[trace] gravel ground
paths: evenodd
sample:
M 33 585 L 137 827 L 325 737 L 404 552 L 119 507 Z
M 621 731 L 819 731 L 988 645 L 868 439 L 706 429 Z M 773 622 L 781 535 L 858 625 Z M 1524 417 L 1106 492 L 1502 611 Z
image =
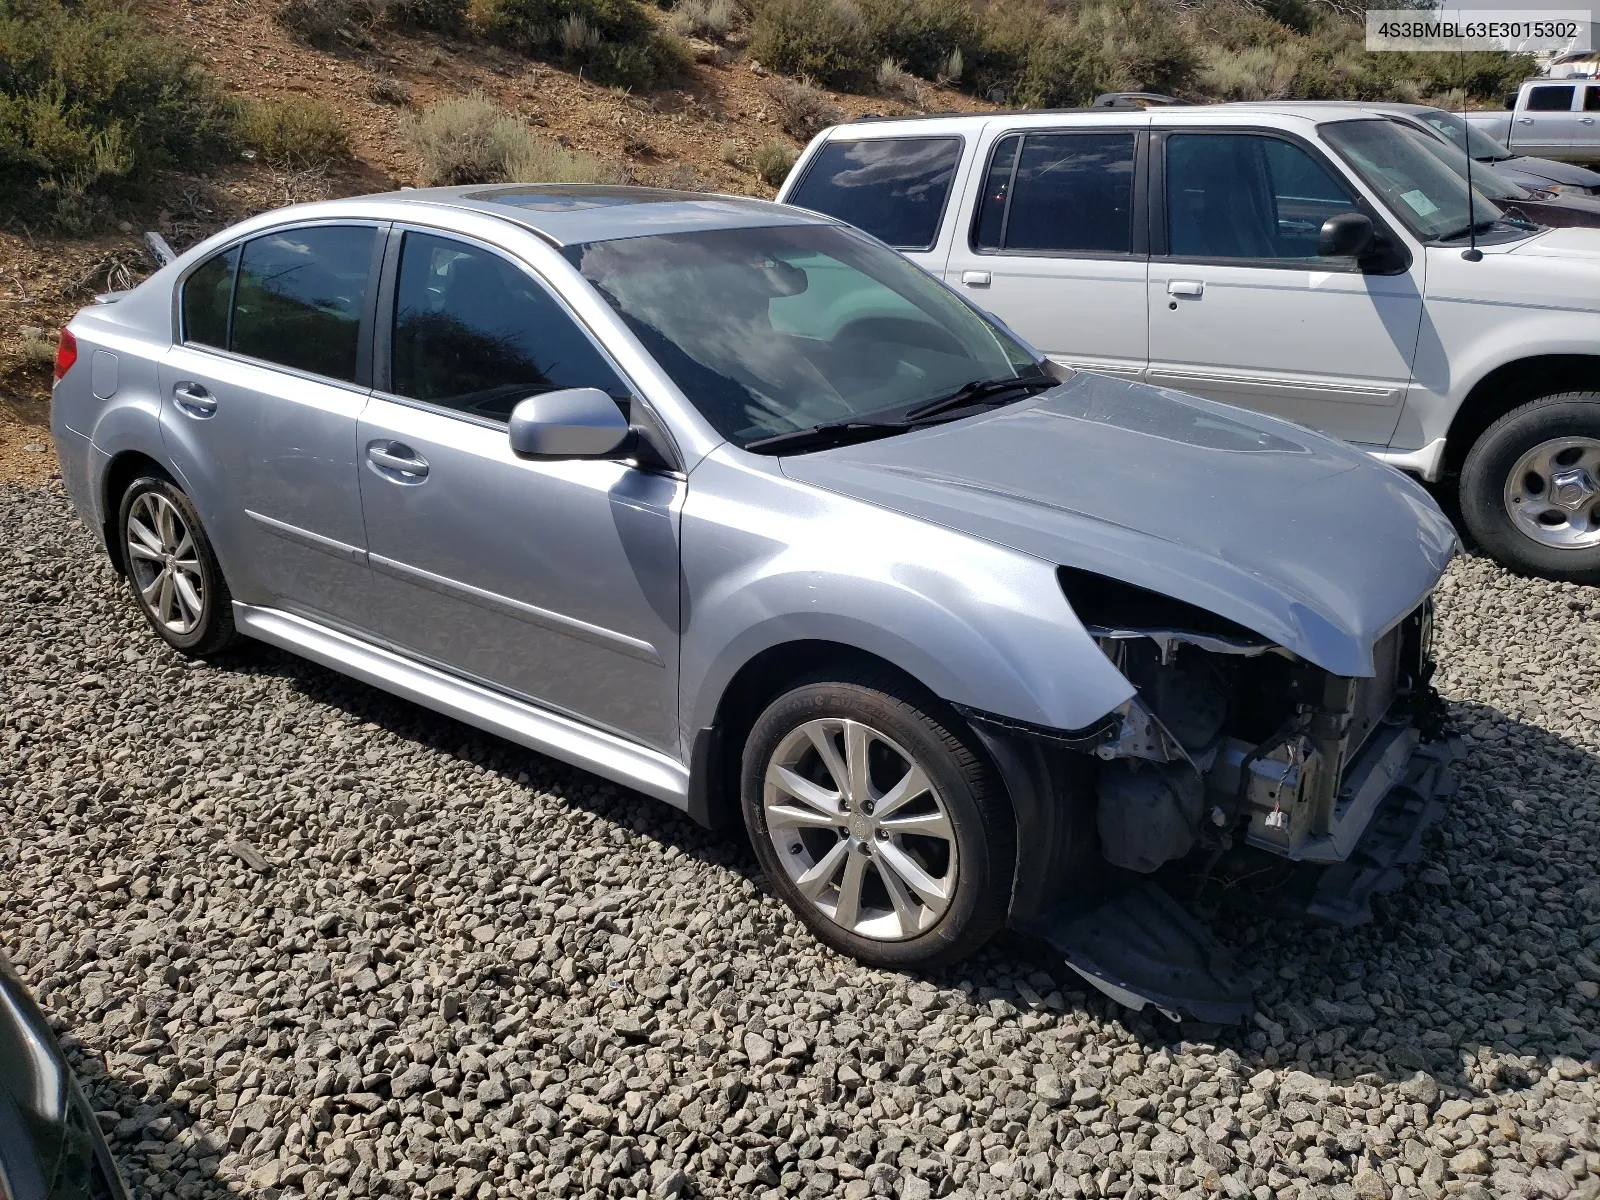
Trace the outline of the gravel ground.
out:
M 14 532 L 0 556 L 0 938 L 61 1028 L 136 1194 L 189 1198 L 241 1191 L 262 1197 L 623 1195 L 1429 1197 L 1600 1197 L 1597 985 L 1600 981 L 1600 592 L 1511 578 L 1481 559 L 1458 562 L 1440 594 L 1441 683 L 1470 746 L 1460 798 L 1432 842 L 1419 880 L 1383 902 L 1375 925 L 1342 935 L 1229 915 L 1216 922 L 1259 984 L 1261 1017 L 1246 1031 L 1170 1025 L 1113 1007 L 1006 944 L 955 970 L 921 978 L 865 969 L 818 947 L 766 888 L 747 848 L 636 796 L 262 647 L 223 666 L 194 665 L 160 648 L 56 490 L 0 488 L 0 520 Z

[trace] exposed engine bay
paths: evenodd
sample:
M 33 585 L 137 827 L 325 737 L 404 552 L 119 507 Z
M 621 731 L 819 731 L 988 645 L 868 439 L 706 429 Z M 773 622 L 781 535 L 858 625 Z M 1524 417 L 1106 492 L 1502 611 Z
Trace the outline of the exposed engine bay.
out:
M 1440 733 L 1437 702 L 1430 687 L 1431 599 L 1389 630 L 1374 649 L 1375 677 L 1336 676 L 1224 619 L 1163 597 L 1128 595 L 1133 589 L 1091 576 L 1092 592 L 1078 579 L 1074 602 L 1102 650 L 1139 692 L 1121 707 L 1119 735 L 1098 746 L 1097 820 L 1103 856 L 1115 866 L 1146 874 L 1197 851 L 1225 851 L 1244 844 L 1299 862 L 1335 863 L 1347 860 L 1386 794 L 1403 779 L 1416 747 Z M 1144 624 L 1140 616 L 1165 616 L 1163 624 Z M 1106 622 L 1113 599 L 1121 620 Z

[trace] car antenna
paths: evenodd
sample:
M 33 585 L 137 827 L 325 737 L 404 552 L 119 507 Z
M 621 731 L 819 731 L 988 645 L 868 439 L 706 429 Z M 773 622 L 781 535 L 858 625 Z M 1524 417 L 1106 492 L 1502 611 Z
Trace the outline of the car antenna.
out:
M 1462 97 L 1461 116 L 1463 124 L 1463 148 L 1466 157 L 1467 207 L 1469 226 L 1469 248 L 1461 254 L 1463 259 L 1470 262 L 1482 261 L 1483 255 L 1476 245 L 1476 224 L 1474 206 L 1474 191 L 1472 177 L 1473 158 L 1470 141 L 1471 126 L 1467 118 L 1467 71 L 1464 49 L 1460 53 Z

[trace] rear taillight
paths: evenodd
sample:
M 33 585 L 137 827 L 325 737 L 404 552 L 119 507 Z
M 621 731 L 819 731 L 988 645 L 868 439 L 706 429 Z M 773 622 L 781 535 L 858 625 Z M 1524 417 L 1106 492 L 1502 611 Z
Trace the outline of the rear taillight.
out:
M 54 380 L 60 381 L 77 360 L 77 345 L 75 337 L 64 327 L 60 333 L 56 354 L 53 375 Z

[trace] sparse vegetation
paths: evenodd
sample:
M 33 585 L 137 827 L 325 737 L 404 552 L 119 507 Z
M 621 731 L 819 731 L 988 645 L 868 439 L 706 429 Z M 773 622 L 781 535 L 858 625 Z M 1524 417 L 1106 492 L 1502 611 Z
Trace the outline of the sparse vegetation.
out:
M 900 63 L 887 57 L 879 65 L 875 74 L 876 90 L 883 95 L 912 102 L 916 100 L 916 79 L 903 69 Z
M 509 182 L 621 182 L 619 167 L 598 157 L 571 150 L 533 134 L 523 123 L 500 108 L 479 91 L 439 102 L 404 123 L 403 134 L 418 161 L 418 182 L 424 186 Z
M 192 56 L 147 31 L 133 13 L 102 0 L 66 4 L 58 0 L 0 0 L 0 210 L 32 221 L 45 220 L 71 232 L 87 231 L 104 213 L 112 197 L 133 192 L 162 167 L 197 167 L 218 158 L 233 147 L 237 110 L 208 79 Z
M 846 114 L 825 92 L 805 81 L 778 77 L 767 80 L 765 87 L 779 125 L 786 132 L 800 141 L 807 141 L 823 129 L 844 120 Z
M 674 31 L 684 36 L 692 36 L 722 42 L 742 23 L 742 12 L 734 0 L 680 0 L 673 11 L 671 23 Z
M 744 157 L 737 141 L 730 138 L 722 140 L 718 149 L 718 156 L 723 163 L 742 170 L 744 164 Z
M 276 19 L 291 35 L 311 46 L 322 49 L 359 48 L 369 44 L 371 31 L 384 20 L 385 12 L 384 0 L 289 0 L 277 12 Z
M 284 170 L 302 170 L 324 166 L 349 155 L 348 133 L 342 118 L 331 107 L 314 100 L 298 98 L 248 102 L 244 107 L 240 123 L 240 140 L 267 164 Z
M 777 187 L 782 183 L 797 158 L 795 150 L 780 139 L 773 138 L 763 142 L 752 155 L 752 166 L 760 178 L 770 186 Z
M 557 57 L 599 82 L 634 88 L 651 88 L 682 74 L 689 62 L 688 52 L 676 37 L 661 33 L 637 0 L 480 0 L 473 17 L 488 38 L 520 53 Z

